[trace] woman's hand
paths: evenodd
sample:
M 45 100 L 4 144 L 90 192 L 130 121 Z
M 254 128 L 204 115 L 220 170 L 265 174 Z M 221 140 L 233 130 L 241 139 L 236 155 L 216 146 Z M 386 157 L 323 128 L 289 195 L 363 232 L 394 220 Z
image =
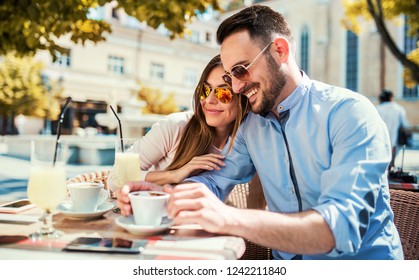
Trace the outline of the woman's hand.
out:
M 174 171 L 175 183 L 180 183 L 187 178 L 198 174 L 203 171 L 208 170 L 220 170 L 220 166 L 225 166 L 223 160 L 225 156 L 217 154 L 211 153 L 200 156 L 196 156 L 189 162 L 182 167 Z
M 168 184 L 175 184 L 183 182 L 187 178 L 196 175 L 205 170 L 219 170 L 221 166 L 225 166 L 223 160 L 225 157 L 221 155 L 213 153 L 194 157 L 193 159 L 182 167 L 178 169 L 174 170 L 152 171 L 148 172 L 145 178 L 146 181 L 156 183 L 161 185 Z

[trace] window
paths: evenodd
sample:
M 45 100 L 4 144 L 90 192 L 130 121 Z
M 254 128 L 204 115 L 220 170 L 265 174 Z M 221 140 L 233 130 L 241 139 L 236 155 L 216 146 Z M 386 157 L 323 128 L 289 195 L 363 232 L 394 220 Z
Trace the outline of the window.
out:
M 150 75 L 151 79 L 156 80 L 164 80 L 164 65 L 162 64 L 156 63 L 152 63 L 151 66 L 151 70 Z
M 301 54 L 300 61 L 300 68 L 307 74 L 309 74 L 309 37 L 308 28 L 309 27 L 305 26 L 304 27 L 301 34 L 301 51 L 300 56 Z
M 200 43 L 200 33 L 197 31 L 192 31 L 191 37 L 190 38 L 191 42 L 196 43 L 196 44 Z
M 212 34 L 210 32 L 206 32 L 206 42 L 211 42 L 212 40 Z
M 197 71 L 193 69 L 186 69 L 184 77 L 184 84 L 188 86 L 195 86 L 197 83 Z
M 119 17 L 117 9 L 113 8 L 112 9 L 112 18 L 117 19 L 119 19 Z
M 89 19 L 100 20 L 106 19 L 105 18 L 105 8 L 102 6 L 103 7 L 89 8 L 88 17 Z
M 347 88 L 356 92 L 358 91 L 358 38 L 356 34 L 350 31 L 346 31 L 346 41 L 347 45 L 346 50 L 346 86 Z
M 53 65 L 64 68 L 69 68 L 71 65 L 71 54 L 70 50 L 67 54 L 63 54 L 57 51 L 55 53 L 57 58 L 56 61 L 53 62 Z
M 416 49 L 418 40 L 419 38 L 417 37 L 412 37 L 408 35 L 409 26 L 408 26 L 406 18 L 405 17 L 404 34 L 404 53 L 406 54 L 410 53 L 413 49 Z M 403 98 L 418 98 L 419 96 L 419 85 L 414 86 L 416 87 L 410 88 L 403 86 Z
M 111 73 L 121 75 L 123 75 L 125 71 L 124 68 L 124 58 L 115 56 L 109 56 L 108 59 L 108 72 Z

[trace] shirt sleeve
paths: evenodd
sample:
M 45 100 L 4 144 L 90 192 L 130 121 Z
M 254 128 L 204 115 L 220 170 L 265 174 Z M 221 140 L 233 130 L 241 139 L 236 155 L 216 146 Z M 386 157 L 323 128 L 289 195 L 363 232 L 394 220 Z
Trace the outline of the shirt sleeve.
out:
M 180 113 L 176 113 L 169 115 L 163 119 L 152 125 L 151 130 L 144 136 L 140 140 L 139 156 L 140 160 L 140 180 L 145 180 L 147 173 L 153 170 L 156 170 L 155 166 L 163 161 L 165 166 L 169 165 L 172 161 L 167 157 L 171 152 L 176 150 L 185 127 L 187 123 L 192 116 L 194 112 L 182 112 Z M 108 186 L 114 191 L 116 187 L 115 179 L 113 175 L 113 167 L 107 179 Z M 163 166 L 161 163 L 159 167 Z
M 176 150 L 180 140 L 180 138 L 186 125 L 193 113 L 191 112 L 183 112 L 179 113 L 176 113 L 169 115 L 160 121 L 154 124 L 146 135 L 140 139 L 140 152 L 139 152 L 141 172 L 141 179 L 144 180 L 146 176 L 153 166 L 167 157 L 171 151 Z
M 236 135 L 234 144 L 232 149 L 229 152 L 228 150 L 231 137 L 221 153 L 227 157 L 224 160 L 225 166 L 219 170 L 205 171 L 196 176 L 191 177 L 186 179 L 187 181 L 200 182 L 205 184 L 217 197 L 223 201 L 225 201 L 228 195 L 236 184 L 247 183 L 253 176 L 256 172 L 246 146 L 245 138 L 243 135 L 242 130 L 244 126 L 244 120 Z
M 330 130 L 329 130 L 332 148 L 332 153 L 330 167 L 322 173 L 320 183 L 320 195 L 317 205 L 313 209 L 319 212 L 328 224 L 334 236 L 336 247 L 327 255 L 334 257 L 345 254 L 353 255 L 358 252 L 363 242 L 368 242 L 367 230 L 376 227 L 378 231 L 379 225 L 373 225 L 371 217 L 382 211 L 383 205 L 378 205 L 379 196 L 383 196 L 384 187 L 386 183 L 385 172 L 391 157 L 391 147 L 384 124 L 380 121 L 380 117 L 369 103 L 356 100 L 345 101 L 337 105 L 330 115 Z M 347 111 L 351 114 L 352 118 L 347 118 Z

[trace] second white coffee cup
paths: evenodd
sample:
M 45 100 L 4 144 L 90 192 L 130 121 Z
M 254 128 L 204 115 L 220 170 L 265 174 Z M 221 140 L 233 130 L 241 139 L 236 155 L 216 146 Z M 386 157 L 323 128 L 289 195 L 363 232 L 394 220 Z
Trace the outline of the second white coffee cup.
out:
M 104 185 L 102 183 L 86 182 L 76 183 L 68 184 L 67 187 L 70 193 L 70 197 L 73 205 L 72 210 L 79 213 L 89 213 L 96 212 L 99 205 L 100 205 L 107 201 L 108 197 L 108 192 L 104 189 Z
M 133 212 L 134 220 L 136 225 L 149 226 L 153 226 L 155 227 L 160 225 L 164 217 L 167 216 L 167 202 L 169 197 L 168 193 L 157 191 L 137 191 L 129 193 L 131 205 Z

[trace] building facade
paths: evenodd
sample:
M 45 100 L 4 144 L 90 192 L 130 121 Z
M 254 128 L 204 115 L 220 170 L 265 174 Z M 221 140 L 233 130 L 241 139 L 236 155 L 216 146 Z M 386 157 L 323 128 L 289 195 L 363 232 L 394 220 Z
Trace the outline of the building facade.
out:
M 344 9 L 341 0 L 299 0 L 295 1 L 279 0 L 263 1 L 259 4 L 267 5 L 285 15 L 292 29 L 296 43 L 296 57 L 300 67 L 313 79 L 323 81 L 330 84 L 349 88 L 367 96 L 374 104 L 378 104 L 378 96 L 382 89 L 385 88 L 393 91 L 397 102 L 405 107 L 410 123 L 415 126 L 419 126 L 419 86 L 409 89 L 404 87 L 403 78 L 403 68 L 388 49 L 382 44 L 380 36 L 373 21 L 362 23 L 363 32 L 357 36 L 344 28 L 341 22 L 344 16 Z M 393 39 L 399 48 L 407 53 L 415 46 L 419 38 L 411 38 L 406 35 L 407 29 L 402 18 L 396 23 L 387 21 L 386 25 Z M 222 19 L 229 16 L 233 11 L 222 15 Z
M 107 36 L 107 41 L 96 44 L 76 45 L 65 38 L 61 40 L 70 51 L 70 56 L 61 56 L 57 62 L 53 62 L 47 53 L 41 53 L 37 56 L 47 64 L 46 74 L 52 79 L 61 79 L 65 96 L 72 96 L 75 101 L 83 103 L 94 102 L 104 105 L 101 110 L 107 110 L 107 105 L 115 106 L 136 95 L 141 85 L 159 89 L 165 94 L 174 93 L 177 106 L 190 109 L 192 95 L 201 73 L 206 64 L 220 50 L 215 41 L 216 29 L 221 21 L 236 11 L 227 12 L 223 14 L 211 13 L 203 15 L 189 26 L 186 37 L 170 40 L 165 29 L 152 29 L 127 16 L 123 12 L 114 10 L 112 6 L 107 6 L 96 11 L 95 16 L 108 20 L 112 25 L 113 32 Z M 378 103 L 378 95 L 383 87 L 393 91 L 398 102 L 406 108 L 409 120 L 412 125 L 419 126 L 419 87 L 411 89 L 404 88 L 401 65 L 381 42 L 380 36 L 373 22 L 365 23 L 363 32 L 358 36 L 345 29 L 341 23 L 344 13 L 341 0 L 300 0 L 296 1 L 277 0 L 273 1 L 258 1 L 284 14 L 292 27 L 297 47 L 296 56 L 301 68 L 313 79 L 320 80 L 334 85 L 346 87 L 365 95 L 374 103 Z M 406 29 L 404 24 L 387 23 L 387 27 L 401 50 L 407 50 L 417 42 L 406 37 Z
M 112 25 L 112 32 L 106 36 L 106 41 L 95 44 L 87 43 L 83 46 L 75 44 L 68 38 L 60 38 L 60 44 L 69 50 L 69 55 L 58 54 L 58 60 L 54 62 L 48 52 L 39 52 L 36 57 L 46 65 L 45 75 L 52 80 L 59 80 L 63 89 L 63 96 L 71 96 L 76 105 L 72 118 L 75 122 L 74 126 L 95 126 L 93 118 L 96 113 L 110 112 L 109 104 L 115 108 L 128 100 L 135 99 L 141 86 L 153 88 L 160 90 L 164 96 L 174 94 L 177 107 L 181 109 L 190 108 L 193 94 L 200 77 L 202 71 L 211 58 L 218 53 L 218 47 L 216 43 L 214 34 L 218 23 L 211 14 L 205 15 L 191 24 L 184 38 L 170 39 L 167 30 L 163 28 L 155 30 L 128 16 L 122 11 L 114 9 L 111 4 L 96 10 L 92 16 L 107 20 Z

